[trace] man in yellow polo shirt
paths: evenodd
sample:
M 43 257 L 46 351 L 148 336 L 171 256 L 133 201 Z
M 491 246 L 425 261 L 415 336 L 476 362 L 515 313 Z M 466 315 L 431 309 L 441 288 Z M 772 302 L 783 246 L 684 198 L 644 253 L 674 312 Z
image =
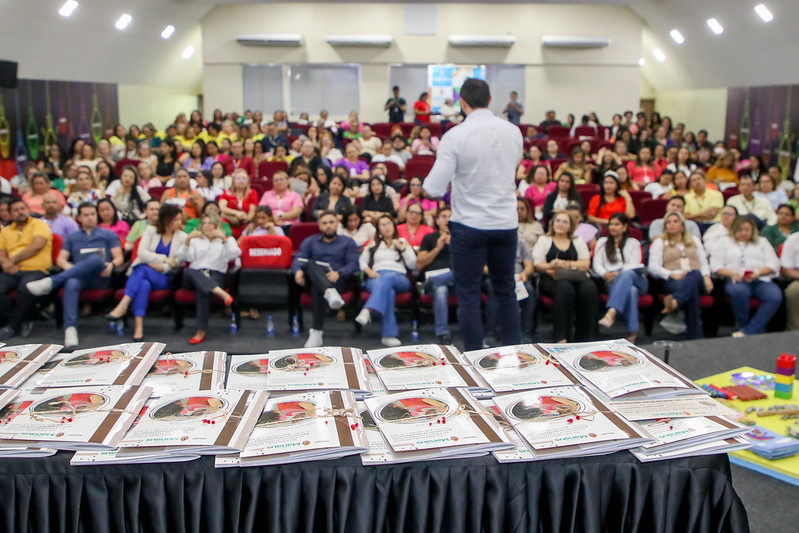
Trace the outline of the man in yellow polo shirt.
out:
M 12 219 L 12 223 L 2 228 L 0 233 L 0 313 L 9 318 L 4 327 L 0 328 L 0 340 L 5 340 L 19 333 L 25 336 L 30 334 L 32 322 L 31 315 L 36 300 L 26 287 L 26 283 L 44 278 L 52 264 L 52 234 L 45 221 L 30 217 L 27 205 L 20 199 L 13 199 L 9 206 Z M 15 307 L 8 294 L 16 289 L 17 294 Z
M 701 229 L 705 225 L 705 230 L 710 224 L 721 221 L 721 211 L 724 205 L 724 199 L 721 192 L 707 188 L 706 177 L 705 173 L 699 169 L 691 173 L 689 182 L 690 192 L 685 195 L 685 217 L 698 223 Z

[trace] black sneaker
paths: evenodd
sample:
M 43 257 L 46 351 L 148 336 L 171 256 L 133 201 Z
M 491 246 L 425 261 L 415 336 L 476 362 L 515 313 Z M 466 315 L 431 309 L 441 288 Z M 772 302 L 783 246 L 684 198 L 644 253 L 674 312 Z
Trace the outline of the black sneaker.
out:
M 34 326 L 34 322 L 32 321 L 26 321 L 22 323 L 20 331 L 20 335 L 24 338 L 26 338 L 30 336 L 32 332 Z

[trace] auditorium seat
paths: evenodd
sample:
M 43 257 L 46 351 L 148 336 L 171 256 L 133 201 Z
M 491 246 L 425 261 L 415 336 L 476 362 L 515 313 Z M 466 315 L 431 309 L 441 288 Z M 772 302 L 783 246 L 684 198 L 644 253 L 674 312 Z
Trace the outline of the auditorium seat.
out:
M 288 163 L 281 161 L 261 161 L 258 167 L 257 176 L 260 179 L 271 179 L 276 171 L 281 171 L 288 172 Z
M 283 308 L 291 306 L 291 284 L 292 242 L 289 237 L 273 235 L 244 236 L 239 244 L 241 251 L 241 267 L 236 276 L 234 296 L 239 309 L 256 308 Z
M 427 177 L 435 162 L 435 157 L 415 156 L 408 160 L 405 167 L 405 179 L 409 179 L 413 177 L 417 176 L 423 179 Z
M 660 198 L 656 199 L 644 199 L 641 203 L 641 209 L 637 212 L 639 224 L 643 227 L 647 227 L 655 220 L 662 218 L 665 214 L 668 200 Z
M 307 237 L 320 233 L 319 225 L 315 222 L 301 222 L 291 226 L 288 235 L 291 240 L 294 252 L 298 251 L 301 244 Z

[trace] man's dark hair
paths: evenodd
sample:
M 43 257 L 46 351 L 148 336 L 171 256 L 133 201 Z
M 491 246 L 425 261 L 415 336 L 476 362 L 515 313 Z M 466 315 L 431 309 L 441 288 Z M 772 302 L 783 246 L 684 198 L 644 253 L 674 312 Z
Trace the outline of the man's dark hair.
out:
M 452 208 L 448 205 L 444 205 L 437 210 L 436 217 L 437 219 L 443 212 L 447 211 L 451 212 L 452 210 Z
M 321 220 L 324 217 L 329 215 L 335 217 L 333 218 L 337 218 L 337 213 L 334 211 L 329 209 L 323 211 L 318 215 L 317 220 Z
M 460 97 L 472 108 L 484 108 L 488 107 L 491 98 L 489 86 L 485 81 L 474 78 L 468 78 L 463 84 L 460 90 Z
M 394 85 L 396 86 L 393 86 L 392 91 L 399 91 L 400 89 L 398 85 Z
M 684 207 L 686 205 L 686 201 L 684 196 L 680 195 L 674 195 L 668 200 L 670 201 L 676 199 L 681 201 Z
M 9 211 L 10 211 L 12 206 L 18 203 L 22 203 L 26 205 L 27 206 L 23 200 L 19 197 L 15 197 L 10 199 L 10 200 L 6 202 L 8 206 Z
M 708 134 L 707 130 L 703 129 L 700 129 L 697 133 L 697 135 L 701 134 L 705 134 L 703 135 L 708 136 Z
M 84 208 L 86 208 L 94 210 L 95 214 L 97 214 L 97 209 L 95 205 L 89 202 L 82 202 L 78 207 L 77 211 L 78 215 L 81 215 Z

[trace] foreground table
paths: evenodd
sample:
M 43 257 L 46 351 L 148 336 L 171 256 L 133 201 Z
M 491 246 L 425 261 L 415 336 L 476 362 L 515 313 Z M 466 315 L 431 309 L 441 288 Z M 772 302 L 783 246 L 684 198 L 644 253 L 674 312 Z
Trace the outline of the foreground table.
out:
M 732 488 L 727 456 L 721 455 L 643 464 L 626 452 L 601 457 L 507 465 L 500 465 L 491 457 L 363 468 L 358 458 L 261 468 L 214 469 L 212 457 L 186 463 L 144 465 L 69 467 L 70 452 L 45 459 L 0 459 L 0 531 L 117 532 L 339 532 L 343 533 L 414 532 L 617 532 L 749 532 L 744 506 Z

